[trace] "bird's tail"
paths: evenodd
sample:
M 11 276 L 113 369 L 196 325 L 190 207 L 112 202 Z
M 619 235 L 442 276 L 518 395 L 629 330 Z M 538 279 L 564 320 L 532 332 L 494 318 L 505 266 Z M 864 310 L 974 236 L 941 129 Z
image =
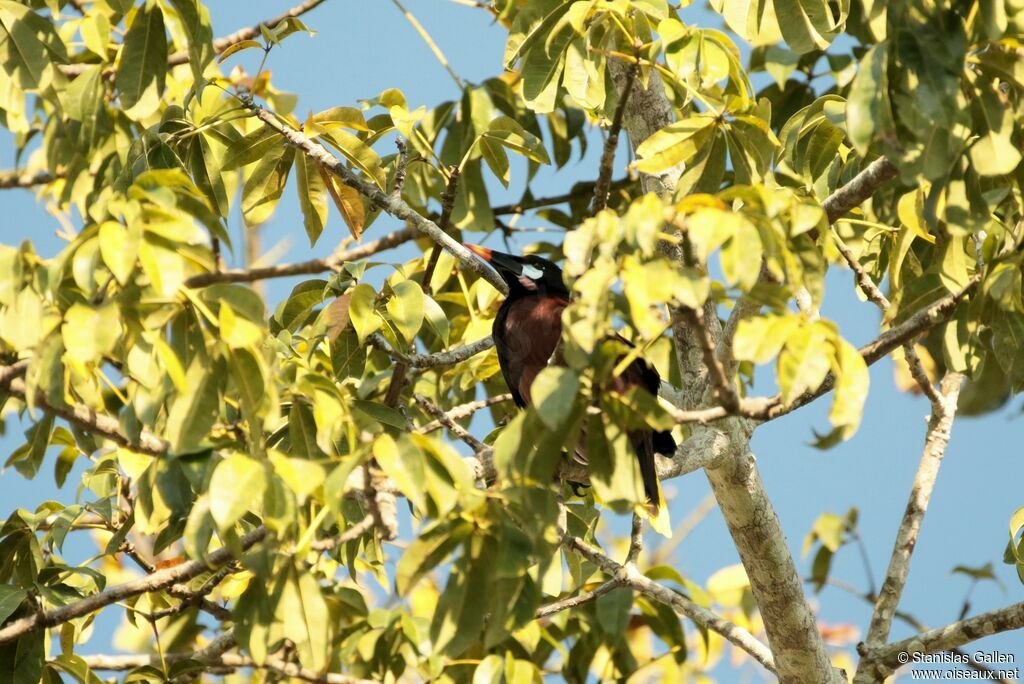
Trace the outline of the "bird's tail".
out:
M 633 436 L 633 442 L 641 474 L 641 479 L 647 503 L 635 508 L 639 514 L 649 519 L 652 529 L 666 537 L 671 537 L 671 524 L 669 520 L 667 508 L 664 504 L 657 472 L 655 453 L 674 452 L 674 442 L 670 433 L 644 432 Z M 666 441 L 671 443 L 670 449 Z

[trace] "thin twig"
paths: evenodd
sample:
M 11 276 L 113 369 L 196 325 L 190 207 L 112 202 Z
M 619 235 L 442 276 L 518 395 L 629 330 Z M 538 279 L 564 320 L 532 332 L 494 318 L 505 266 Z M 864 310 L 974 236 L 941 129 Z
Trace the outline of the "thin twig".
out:
M 606 207 L 609 194 L 615 156 L 627 102 L 632 91 L 634 83 L 639 71 L 639 62 L 630 65 L 628 69 L 625 84 L 620 95 L 609 131 L 608 136 L 605 141 L 599 168 L 599 175 L 594 187 L 594 194 L 591 207 L 591 214 L 595 215 Z
M 596 182 L 584 182 L 577 184 L 571 191 L 558 195 L 538 198 L 526 199 L 514 204 L 492 206 L 492 214 L 497 215 L 522 214 L 531 210 L 561 204 L 575 200 L 594 196 Z M 628 186 L 636 180 L 627 176 L 610 183 L 609 192 Z
M 769 648 L 746 630 L 705 608 L 694 603 L 680 594 L 644 576 L 632 565 L 621 565 L 599 550 L 577 537 L 567 536 L 564 540 L 565 545 L 591 561 L 607 574 L 620 581 L 623 585 L 640 592 L 651 598 L 669 606 L 679 613 L 688 617 L 698 624 L 719 634 L 750 655 L 772 673 L 776 671 L 773 657 Z
M 921 459 L 901 523 L 885 577 L 875 605 L 865 641 L 869 652 L 885 644 L 888 638 L 892 623 L 909 571 L 910 562 L 947 445 L 956 411 L 956 404 L 963 378 L 960 373 L 948 373 L 942 382 L 940 399 L 934 406 Z M 871 659 L 867 658 L 861 663 L 866 665 L 865 674 L 859 681 L 867 681 L 870 676 Z
M 252 282 L 267 279 L 313 274 L 329 271 L 338 271 L 348 262 L 368 257 L 417 238 L 418 232 L 410 228 L 404 228 L 388 234 L 380 238 L 346 250 L 337 251 L 328 257 L 282 265 L 220 271 L 198 274 L 185 279 L 184 285 L 191 288 L 198 288 L 217 283 L 233 283 Z
M 834 229 L 832 233 L 833 241 L 844 260 L 854 273 L 857 284 L 868 300 L 875 304 L 886 315 L 892 304 L 871 279 L 848 247 Z M 933 405 L 942 401 L 926 373 L 919 356 L 916 352 L 913 343 L 906 343 L 903 347 L 905 358 L 912 376 Z
M 470 402 L 456 406 L 446 411 L 445 414 L 448 420 L 455 421 L 471 416 L 477 411 L 504 402 L 510 401 L 513 396 L 509 393 L 505 393 L 482 400 Z M 427 434 L 447 426 L 438 419 L 417 428 L 413 431 L 417 434 Z
M 624 564 L 635 564 L 643 548 L 643 520 L 635 511 L 632 516 L 630 540 L 630 544 Z
M 872 162 L 850 181 L 830 195 L 821 205 L 826 212 L 830 224 L 861 204 L 869 198 L 886 183 L 896 177 L 899 169 L 885 157 L 879 157 Z
M 457 192 L 460 172 L 457 166 L 450 166 L 447 186 L 441 198 L 442 211 L 438 226 L 444 233 L 448 235 L 451 214 L 453 209 Z M 393 371 L 384 402 L 386 406 L 395 407 L 401 395 L 410 366 L 407 362 L 399 361 Z M 422 289 L 425 295 L 430 296 L 432 292 L 431 282 L 442 250 L 441 244 L 435 244 L 432 249 L 422 279 Z M 400 197 L 400 190 L 396 195 Z M 395 190 L 392 195 L 396 196 Z
M 367 515 L 359 522 L 345 530 L 341 534 L 331 538 L 314 541 L 310 547 L 316 551 L 327 551 L 361 537 L 368 532 L 374 527 L 374 519 L 372 515 Z
M 1004 684 L 1011 684 L 1011 680 L 995 676 L 995 671 L 983 664 L 976 661 L 967 653 L 959 648 L 950 649 L 950 651 L 962 657 L 961 663 L 972 669 L 987 675 L 984 679 L 988 681 L 995 681 Z M 842 581 L 830 577 L 825 580 L 826 585 L 836 587 L 853 596 L 861 599 L 873 605 L 877 598 L 871 593 L 865 593 Z M 930 629 L 914 616 L 903 611 L 897 610 L 894 616 L 919 632 L 926 632 Z M 812 584 L 817 581 L 807 577 L 806 582 Z
M 380 334 L 374 333 L 366 339 L 374 347 L 386 353 L 394 359 L 408 363 L 411 368 L 430 368 L 451 365 L 467 360 L 477 354 L 488 350 L 493 347 L 493 338 L 489 336 L 468 344 L 447 351 L 430 354 L 406 354 L 393 349 Z
M 23 635 L 40 629 L 53 627 L 90 614 L 107 606 L 141 594 L 165 589 L 175 584 L 190 580 L 215 567 L 234 560 L 231 548 L 223 547 L 212 552 L 203 559 L 189 561 L 173 567 L 157 571 L 145 577 L 114 586 L 84 598 L 50 610 L 36 613 L 10 622 L 0 629 L 0 644 L 8 643 Z M 268 530 L 261 526 L 243 536 L 239 541 L 238 548 L 243 552 L 265 538 Z
M 24 172 L 16 170 L 0 171 L 0 189 L 23 188 L 29 188 L 49 183 L 63 177 L 63 174 L 55 174 L 48 170 L 42 170 L 35 172 Z
M 255 668 L 300 680 L 317 684 L 371 684 L 371 680 L 365 680 L 342 674 L 320 674 L 288 662 L 277 656 L 266 656 L 261 663 L 257 663 L 247 656 L 226 652 L 238 645 L 233 634 L 226 634 L 217 638 L 206 647 L 190 653 L 167 654 L 166 659 L 167 664 L 190 660 L 204 663 L 208 668 L 232 671 L 244 668 Z M 138 655 L 88 655 L 80 656 L 89 669 L 95 671 L 126 671 L 149 665 L 160 666 L 159 659 L 154 655 L 142 654 Z
M 62 418 L 92 433 L 110 440 L 121 446 L 142 454 L 155 455 L 164 455 L 168 449 L 168 443 L 146 430 L 141 431 L 138 441 L 133 441 L 123 432 L 117 419 L 79 404 L 68 406 L 58 406 L 51 404 L 43 392 L 38 391 L 34 398 L 35 404 L 49 413 Z M 8 381 L 9 391 L 24 401 L 26 398 L 26 387 L 22 378 L 14 378 Z
M 403 6 L 400 0 L 392 0 L 393 3 L 405 17 L 417 32 L 453 80 L 460 91 L 465 87 L 464 81 L 455 73 L 447 59 L 439 47 L 416 17 Z
M 615 589 L 623 586 L 622 582 L 616 579 L 612 579 L 605 582 L 594 589 L 589 591 L 585 591 L 581 593 L 543 606 L 536 611 L 535 618 L 542 619 L 567 609 L 572 609 L 601 597 L 602 596 L 609 593 Z
M 441 422 L 454 435 L 469 446 L 476 452 L 487 449 L 487 446 L 478 440 L 460 425 L 450 418 L 446 412 L 423 395 L 416 393 L 413 396 L 414 401 L 425 411 L 435 419 Z
M 300 150 L 351 187 L 355 189 L 394 217 L 407 222 L 451 253 L 462 265 L 486 280 L 502 294 L 508 294 L 508 286 L 494 269 L 440 229 L 438 225 L 417 212 L 404 201 L 384 192 L 373 183 L 364 179 L 349 169 L 346 164 L 298 130 L 278 119 L 276 115 L 254 103 L 251 99 L 242 99 L 243 103 L 264 123 L 282 135 L 287 143 Z
M 280 14 L 275 17 L 252 26 L 240 29 L 228 35 L 215 39 L 212 44 L 214 54 L 220 54 L 235 44 L 261 36 L 261 25 L 271 29 L 287 19 L 300 16 L 322 4 L 326 0 L 307 0 Z M 83 73 L 94 64 L 79 64 L 61 65 L 60 69 L 64 75 L 73 78 Z M 187 50 L 181 50 L 168 56 L 168 68 L 189 63 L 189 54 Z

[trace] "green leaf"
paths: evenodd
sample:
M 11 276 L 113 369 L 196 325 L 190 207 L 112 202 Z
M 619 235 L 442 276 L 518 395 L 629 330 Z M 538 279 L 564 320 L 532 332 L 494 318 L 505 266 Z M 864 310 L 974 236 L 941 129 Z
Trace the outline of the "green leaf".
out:
M 68 358 L 81 363 L 97 362 L 103 355 L 110 353 L 116 345 L 121 335 L 121 324 L 120 313 L 116 304 L 110 302 L 94 307 L 79 303 L 74 304 L 65 314 L 62 334 Z
M 533 161 L 543 164 L 551 164 L 550 159 L 541 139 L 525 130 L 517 121 L 507 116 L 501 116 L 491 121 L 486 132 L 481 135 L 482 139 L 491 140 Z
M 870 48 L 861 61 L 857 74 L 852 83 L 848 98 L 846 117 L 847 131 L 850 138 L 859 153 L 865 156 L 872 142 L 883 134 L 891 131 L 893 127 L 891 108 L 889 101 L 887 67 L 889 46 L 887 42 L 882 42 Z
M 348 132 L 336 128 L 325 132 L 320 136 L 336 148 L 349 162 L 361 171 L 384 192 L 388 191 L 386 184 L 386 174 L 381 164 L 379 156 L 360 138 Z
M 112 221 L 106 221 L 100 225 L 98 236 L 100 252 L 104 262 L 120 284 L 126 285 L 134 269 L 138 256 L 142 235 L 137 226 L 133 227 L 127 227 Z
M 115 80 L 120 96 L 121 105 L 126 109 L 131 109 L 141 100 L 144 92 L 155 82 L 157 95 L 163 93 L 167 68 L 168 48 L 163 14 L 158 4 L 154 2 L 148 2 L 138 9 L 124 39 Z
M 765 364 L 778 354 L 790 335 L 800 324 L 800 318 L 794 315 L 781 316 L 770 314 L 741 320 L 737 328 L 733 343 L 733 354 L 736 359 L 742 361 L 750 361 L 756 364 Z
M 848 438 L 859 426 L 868 394 L 870 380 L 867 366 L 863 358 L 854 346 L 842 339 L 838 339 L 833 343 L 836 347 L 836 382 L 834 399 L 829 416 L 831 423 L 835 426 L 845 428 L 844 438 Z
M 195 85 L 199 84 L 203 79 L 203 73 L 214 57 L 213 39 L 209 11 L 205 6 L 196 0 L 170 0 L 180 19 L 185 32 L 188 43 L 189 64 L 192 71 Z
M 790 334 L 779 357 L 777 369 L 777 378 L 784 404 L 788 406 L 806 391 L 817 389 L 821 384 L 830 370 L 831 351 L 826 335 L 820 326 L 813 324 L 802 326 Z
M 295 158 L 295 150 L 289 147 L 274 150 L 262 159 L 251 172 L 246 180 L 242 194 L 242 211 L 246 226 L 257 226 L 268 220 L 273 213 L 282 194 Z
M 13 641 L 0 645 L 0 660 L 4 665 L 0 670 L 0 684 L 24 684 L 28 682 L 40 682 L 43 674 L 43 668 L 45 660 L 45 647 L 44 630 L 39 630 L 25 634 Z
M 364 343 L 367 337 L 378 330 L 384 322 L 375 310 L 375 303 L 377 294 L 373 287 L 365 283 L 360 283 L 353 288 L 352 295 L 349 305 L 349 317 L 358 337 L 360 344 Z
M 1010 173 L 1018 166 L 1023 156 L 1011 138 L 1014 131 L 1014 115 L 1011 107 L 1005 104 L 993 93 L 984 93 L 978 100 L 977 110 L 982 113 L 985 123 L 986 133 L 970 147 L 969 154 L 973 167 L 981 176 L 996 176 Z
M 230 45 L 227 49 L 220 53 L 217 59 L 218 64 L 222 63 L 233 54 L 250 49 L 264 49 L 263 44 L 258 41 L 251 39 L 246 39 Z
M 424 295 L 424 314 L 427 321 L 445 347 L 449 346 L 450 336 L 450 323 L 444 311 L 434 298 Z
M 801 54 L 827 48 L 835 36 L 837 24 L 831 13 L 830 5 L 824 0 L 774 0 L 775 12 L 783 38 L 794 51 Z
M 427 503 L 424 487 L 424 474 L 423 455 L 413 442 L 404 438 L 398 443 L 387 434 L 382 434 L 377 437 L 373 445 L 373 454 L 385 474 L 393 479 L 398 489 L 414 506 L 419 512 L 425 512 Z
M 400 595 L 406 595 L 417 583 L 446 558 L 466 538 L 473 532 L 474 526 L 469 521 L 457 516 L 436 521 L 415 537 L 401 556 L 396 567 L 396 588 Z
M 539 373 L 531 386 L 530 393 L 539 418 L 550 430 L 560 430 L 572 413 L 575 401 L 580 389 L 579 378 L 574 370 L 558 366 L 548 366 Z
M 222 171 L 230 171 L 263 159 L 269 151 L 277 147 L 282 147 L 285 143 L 278 132 L 267 126 L 261 125 L 248 134 L 240 141 L 233 143 L 221 166 Z
M 24 3 L 2 0 L 0 4 L 0 62 L 7 73 L 13 77 L 12 81 L 22 90 L 34 90 L 46 85 L 52 77 L 53 65 L 68 63 L 67 49 L 51 21 L 34 12 Z
M 0 586 L 0 624 L 3 624 L 7 619 L 19 606 L 27 596 L 27 592 L 19 587 L 5 584 Z
M 315 245 L 327 222 L 328 214 L 328 196 L 327 187 L 319 171 L 319 163 L 303 153 L 296 162 L 295 166 L 297 183 L 297 192 L 303 217 L 303 222 L 311 247 Z
M 220 403 L 216 371 L 206 368 L 207 362 L 197 357 L 190 365 L 186 374 L 187 392 L 178 395 L 171 406 L 167 421 L 166 436 L 170 444 L 171 453 L 176 454 L 192 453 L 202 448 L 206 436 L 218 417 Z
M 406 341 L 410 343 L 414 340 L 422 325 L 424 318 L 424 294 L 419 284 L 411 280 L 405 280 L 392 286 L 395 295 L 389 299 L 386 306 L 388 313 L 396 327 Z
M 651 135 L 638 146 L 636 152 L 640 159 L 632 164 L 641 173 L 656 174 L 681 164 L 688 163 L 709 140 L 716 126 L 716 120 L 713 115 L 699 114 L 677 122 L 670 124 Z
M 997 360 L 1014 388 L 1018 389 L 1024 386 L 1024 328 L 1024 315 L 1017 313 L 1003 312 L 990 323 L 993 334 L 993 349 Z
M 329 661 L 330 616 L 327 604 L 316 577 L 311 573 L 292 568 L 288 574 L 288 579 L 276 609 L 276 616 L 282 621 L 284 632 L 295 645 L 298 658 L 303 666 L 318 673 L 324 671 Z
M 219 463 L 214 471 L 209 485 L 210 513 L 222 534 L 231 528 L 247 511 L 260 511 L 266 486 L 267 470 L 263 464 L 240 453 L 232 453 Z

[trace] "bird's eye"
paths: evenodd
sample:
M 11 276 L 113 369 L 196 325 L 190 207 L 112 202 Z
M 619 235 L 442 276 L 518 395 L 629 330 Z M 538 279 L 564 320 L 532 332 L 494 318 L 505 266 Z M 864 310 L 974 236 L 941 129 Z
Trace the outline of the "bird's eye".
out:
M 530 264 L 524 264 L 522 271 L 522 274 L 528 278 L 535 280 L 542 278 L 543 274 L 543 270 L 534 266 Z

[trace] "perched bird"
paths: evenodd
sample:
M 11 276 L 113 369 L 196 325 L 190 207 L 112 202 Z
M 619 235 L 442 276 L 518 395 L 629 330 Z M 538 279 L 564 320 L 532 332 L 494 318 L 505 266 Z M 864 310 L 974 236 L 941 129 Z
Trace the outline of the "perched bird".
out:
M 467 248 L 492 266 L 508 285 L 509 293 L 499 309 L 493 325 L 493 336 L 502 373 L 516 404 L 522 409 L 531 403 L 531 386 L 538 374 L 546 367 L 560 340 L 562 328 L 561 317 L 570 300 L 570 293 L 563 280 L 562 270 L 554 263 L 537 255 L 517 256 L 468 243 Z M 628 436 L 639 463 L 645 495 L 656 517 L 660 503 L 655 457 L 656 453 L 672 455 L 677 447 L 670 432 L 649 430 L 631 431 Z M 655 368 L 638 358 L 631 363 L 615 378 L 607 389 L 622 393 L 633 387 L 640 387 L 657 397 L 661 379 Z M 627 345 L 628 341 L 620 337 L 620 341 Z

